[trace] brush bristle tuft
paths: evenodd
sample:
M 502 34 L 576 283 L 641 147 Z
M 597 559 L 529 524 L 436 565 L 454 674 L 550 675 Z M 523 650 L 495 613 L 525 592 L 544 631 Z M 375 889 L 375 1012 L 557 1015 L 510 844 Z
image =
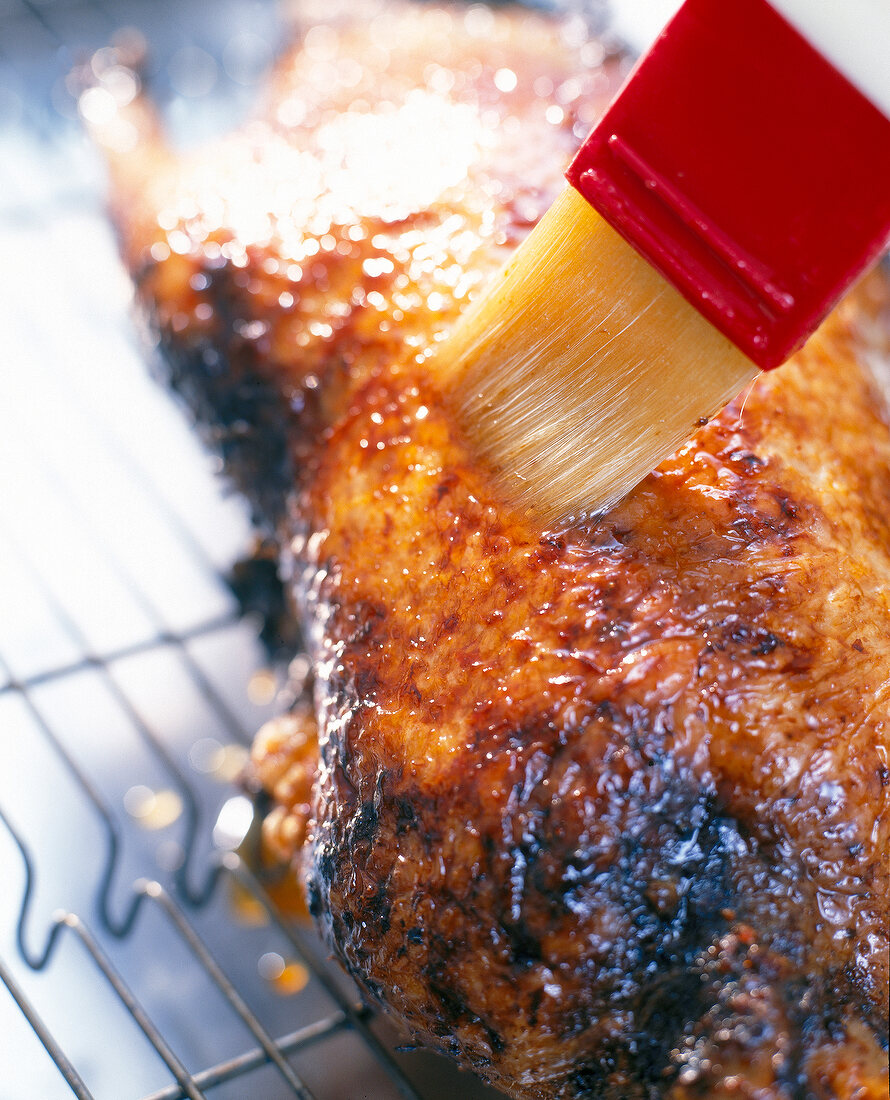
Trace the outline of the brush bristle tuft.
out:
M 437 354 L 441 370 L 454 395 L 457 416 L 471 440 L 496 471 L 500 490 L 513 505 L 533 513 L 540 523 L 551 524 L 567 516 L 601 511 L 618 500 L 690 436 L 700 418 L 711 416 L 758 374 L 757 367 L 704 319 L 683 297 L 621 238 L 573 189 L 567 188 L 484 296 L 468 310 Z

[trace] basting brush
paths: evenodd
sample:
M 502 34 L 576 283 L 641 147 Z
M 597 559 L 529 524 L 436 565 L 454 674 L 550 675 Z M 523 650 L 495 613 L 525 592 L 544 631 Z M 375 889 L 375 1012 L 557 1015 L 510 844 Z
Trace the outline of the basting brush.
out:
M 452 381 L 456 413 L 473 443 L 489 459 L 509 500 L 547 522 L 602 510 L 617 501 L 760 372 L 776 367 L 801 347 L 850 284 L 880 256 L 890 238 L 890 5 L 880 0 L 727 0 L 687 0 L 630 77 L 567 171 L 568 187 L 479 301 L 464 314 L 437 354 Z

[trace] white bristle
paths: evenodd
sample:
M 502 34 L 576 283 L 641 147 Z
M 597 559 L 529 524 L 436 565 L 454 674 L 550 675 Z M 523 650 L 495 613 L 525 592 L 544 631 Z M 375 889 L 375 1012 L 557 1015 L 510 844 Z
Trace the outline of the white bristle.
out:
M 474 444 L 493 465 L 506 498 L 547 524 L 567 516 L 602 510 L 622 497 L 690 435 L 700 418 L 711 416 L 759 373 L 754 364 L 712 326 L 572 189 L 568 187 L 483 297 L 464 315 L 438 354 L 440 367 L 454 395 L 458 418 Z

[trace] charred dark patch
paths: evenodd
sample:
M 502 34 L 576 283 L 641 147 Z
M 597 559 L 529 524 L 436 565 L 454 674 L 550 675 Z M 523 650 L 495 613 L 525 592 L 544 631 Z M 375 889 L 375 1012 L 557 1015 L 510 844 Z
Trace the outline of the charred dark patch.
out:
M 769 632 L 764 632 L 761 638 L 751 650 L 752 655 L 759 656 L 770 655 L 782 642 L 775 635 Z
M 647 770 L 634 773 L 645 777 L 599 808 L 605 835 L 615 835 L 610 844 L 594 832 L 587 847 L 574 840 L 567 851 L 566 836 L 552 816 L 538 818 L 534 848 L 526 840 L 527 880 L 522 912 L 532 929 L 547 929 L 565 923 L 584 935 L 588 922 L 596 929 L 600 913 L 622 914 L 623 928 L 610 946 L 608 954 L 591 967 L 589 984 L 580 988 L 571 1012 L 550 1012 L 549 1026 L 561 1027 L 566 1038 L 593 1029 L 604 1014 L 627 1013 L 634 1023 L 620 1037 L 606 1041 L 606 1054 L 598 1036 L 596 1062 L 581 1068 L 573 1080 L 579 1096 L 661 1096 L 670 1069 L 670 1054 L 694 1020 L 709 1009 L 694 964 L 705 946 L 725 934 L 736 898 L 734 873 L 738 857 L 747 851 L 747 844 L 710 796 L 668 773 L 654 755 Z M 528 965 L 521 953 L 514 964 Z
M 564 552 L 567 544 L 565 539 L 557 536 L 544 536 L 539 541 L 540 547 L 546 551 L 549 551 L 548 557 L 553 559 Z
M 310 873 L 307 882 L 307 905 L 310 915 L 317 920 L 321 917 L 323 910 L 323 900 L 320 886 L 315 875 Z
M 315 852 L 315 867 L 324 887 L 328 889 L 333 885 L 337 877 L 337 871 L 340 861 L 335 854 L 333 846 L 329 843 L 322 843 L 317 845 Z M 321 893 L 321 887 L 313 875 L 310 879 L 310 894 L 314 892 L 317 897 Z
M 722 1085 L 722 1063 L 747 1065 L 769 1085 L 771 1095 L 788 1100 L 809 1096 L 804 1071 L 806 1045 L 826 1035 L 826 1015 L 815 1010 L 815 1001 L 823 998 L 813 985 L 786 957 L 760 942 L 752 929 L 741 924 L 716 941 L 696 959 L 690 961 L 690 973 L 698 976 L 700 987 L 696 1000 L 700 1012 L 690 1020 L 684 1042 L 673 1051 L 672 1064 L 683 1071 L 687 1097 L 708 1097 Z
M 409 799 L 402 797 L 396 797 L 393 802 L 393 809 L 395 814 L 396 830 L 397 834 L 415 829 L 417 825 L 417 814 L 414 805 Z
M 767 464 L 765 459 L 750 451 L 742 450 L 735 450 L 729 456 L 729 460 L 734 463 L 739 464 L 750 470 L 755 470 L 763 468 Z
M 454 490 L 456 483 L 456 478 L 452 475 L 443 478 L 436 487 L 435 492 L 435 498 L 439 503 Z
M 304 649 L 301 629 L 279 575 L 277 562 L 279 550 L 277 543 L 269 539 L 259 539 L 251 555 L 236 562 L 228 577 L 229 584 L 237 600 L 242 614 L 258 617 L 260 621 L 260 640 L 272 660 L 285 660 Z
M 506 935 L 510 948 L 513 965 L 520 969 L 526 969 L 542 961 L 541 944 L 539 938 L 533 934 L 530 926 L 521 919 L 517 921 L 502 921 L 502 927 Z
M 683 1072 L 682 1096 L 708 1098 L 723 1086 L 724 1065 L 749 1064 L 749 1058 L 762 1058 L 761 1079 L 769 1082 L 770 1095 L 788 1100 L 808 1095 L 803 1076 L 804 1050 L 823 1026 L 811 1003 L 814 992 L 784 958 L 757 942 L 750 929 L 743 926 L 714 937 L 705 950 L 680 956 L 670 965 L 663 965 L 655 978 L 640 989 L 634 1034 L 625 1040 L 599 1039 L 591 1056 L 570 1076 L 567 1096 L 615 1100 L 626 1097 L 660 1099 Z
M 661 1100 L 667 1087 L 670 1083 L 670 1078 L 648 1083 L 640 1081 L 626 1050 L 605 1041 L 598 1049 L 597 1054 L 586 1061 L 582 1061 L 568 1076 L 564 1096 L 574 1098 L 597 1098 L 601 1100 Z
M 361 806 L 357 814 L 352 817 L 345 831 L 346 843 L 352 848 L 360 846 L 371 846 L 376 842 L 379 825 L 379 816 L 374 801 L 366 801 Z
M 542 988 L 537 988 L 530 994 L 528 1013 L 529 1023 L 531 1027 L 536 1027 L 538 1023 L 538 1012 L 544 997 L 544 992 Z
M 515 752 L 517 761 L 542 744 L 549 744 L 552 752 L 559 750 L 558 725 L 553 714 L 542 712 L 529 715 L 526 721 L 517 724 L 515 717 L 503 715 L 498 707 L 492 706 L 490 710 L 481 708 L 476 726 L 470 733 L 466 749 L 475 756 L 499 750 L 509 749 Z M 465 765 L 459 763 L 447 775 L 443 785 L 447 786 L 459 780 L 460 771 Z
M 772 632 L 747 622 L 729 621 L 722 624 L 716 624 L 711 629 L 712 638 L 709 644 L 710 648 L 725 653 L 728 647 L 741 647 L 748 656 L 768 656 L 785 644 L 782 639 Z
M 777 492 L 774 494 L 778 503 L 782 515 L 789 520 L 797 520 L 799 513 L 799 506 L 791 497 L 786 494 Z
M 201 428 L 205 441 L 222 459 L 227 474 L 244 493 L 252 506 L 254 523 L 263 531 L 272 532 L 283 515 L 285 503 L 292 492 L 297 472 L 293 463 L 292 439 L 297 417 L 282 399 L 278 384 L 264 378 L 260 366 L 261 354 L 253 343 L 235 336 L 238 288 L 230 286 L 230 272 L 225 268 L 204 270 L 209 283 L 206 293 L 216 316 L 215 328 L 204 336 L 192 335 L 188 338 L 161 327 L 159 337 L 162 354 L 155 368 L 183 400 Z M 150 299 L 153 269 L 149 268 L 141 281 L 142 297 Z

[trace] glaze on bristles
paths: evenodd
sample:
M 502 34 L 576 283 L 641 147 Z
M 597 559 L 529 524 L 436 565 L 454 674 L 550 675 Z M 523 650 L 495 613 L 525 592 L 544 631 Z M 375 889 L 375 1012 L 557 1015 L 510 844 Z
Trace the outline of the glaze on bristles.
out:
M 689 437 L 700 418 L 712 416 L 758 374 L 757 367 L 709 323 L 572 189 L 568 187 L 479 301 L 463 316 L 438 353 L 440 368 L 452 387 L 457 415 L 474 446 L 493 464 L 504 497 L 545 524 L 602 510 L 617 501 Z

